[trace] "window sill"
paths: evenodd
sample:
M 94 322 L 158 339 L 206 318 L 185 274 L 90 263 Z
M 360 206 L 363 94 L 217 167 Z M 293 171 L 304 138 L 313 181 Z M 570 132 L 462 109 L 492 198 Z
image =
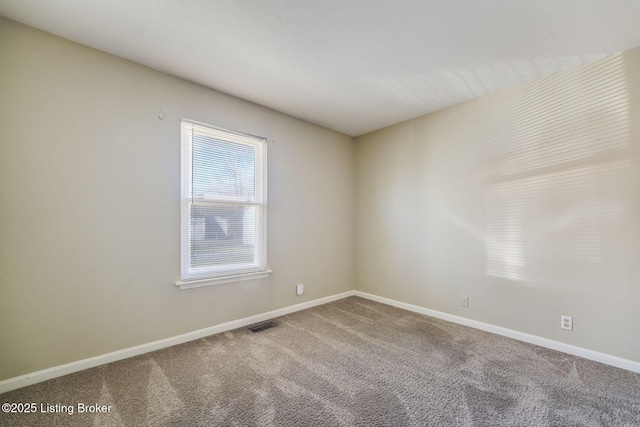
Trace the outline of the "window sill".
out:
M 268 277 L 272 272 L 272 270 L 261 270 L 261 271 L 225 276 L 210 278 L 189 280 L 187 281 L 179 281 L 175 283 L 182 290 L 194 288 L 214 285 L 233 282 L 263 278 Z

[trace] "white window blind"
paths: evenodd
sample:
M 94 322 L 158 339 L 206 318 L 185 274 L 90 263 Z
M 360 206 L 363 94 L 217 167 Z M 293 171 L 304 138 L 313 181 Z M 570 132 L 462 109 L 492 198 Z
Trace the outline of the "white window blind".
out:
M 181 124 L 182 144 L 182 278 L 184 282 L 210 278 L 245 277 L 251 278 L 251 273 L 266 272 L 266 139 L 220 129 L 200 123 L 183 119 Z

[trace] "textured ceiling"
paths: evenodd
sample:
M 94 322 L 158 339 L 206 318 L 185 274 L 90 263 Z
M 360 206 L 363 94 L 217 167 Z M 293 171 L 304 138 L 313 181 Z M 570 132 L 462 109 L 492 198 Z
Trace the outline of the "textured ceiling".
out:
M 640 0 L 599 0 L 585 1 L 541 0 L 252 0 L 0 0 L 0 15 L 101 50 L 354 136 L 601 58 L 612 53 L 640 46 Z

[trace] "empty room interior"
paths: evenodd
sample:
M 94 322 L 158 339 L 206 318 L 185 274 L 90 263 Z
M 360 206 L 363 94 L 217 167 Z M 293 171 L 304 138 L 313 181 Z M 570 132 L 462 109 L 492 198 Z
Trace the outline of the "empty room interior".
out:
M 0 0 L 0 398 L 0 425 L 130 426 L 151 425 L 318 425 L 337 426 L 640 425 L 640 89 L 640 3 L 636 1 L 448 1 L 156 1 Z

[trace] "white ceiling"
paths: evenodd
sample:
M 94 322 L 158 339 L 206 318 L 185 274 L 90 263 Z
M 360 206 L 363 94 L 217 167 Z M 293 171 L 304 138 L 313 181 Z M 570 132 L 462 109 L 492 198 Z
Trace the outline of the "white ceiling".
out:
M 350 135 L 355 136 L 594 60 L 640 45 L 640 0 L 281 0 L 0 0 L 0 15 L 113 54 Z

